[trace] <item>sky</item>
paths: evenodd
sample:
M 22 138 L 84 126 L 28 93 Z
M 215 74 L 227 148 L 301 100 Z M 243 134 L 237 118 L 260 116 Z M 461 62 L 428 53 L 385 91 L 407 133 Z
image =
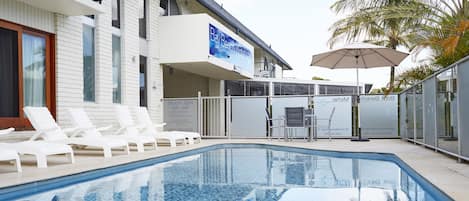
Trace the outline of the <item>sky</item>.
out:
M 227 0 L 215 0 L 247 27 L 268 44 L 295 69 L 291 71 L 284 71 L 284 77 L 294 77 L 298 79 L 310 80 L 313 76 L 317 76 L 335 81 L 356 82 L 356 77 L 355 70 L 332 70 L 324 68 L 309 66 L 312 56 L 319 53 L 330 50 L 327 42 L 331 34 L 328 29 L 333 23 L 341 17 L 336 15 L 329 7 L 336 1 L 334 0 Z M 360 78 L 360 82 L 371 83 L 377 88 L 384 87 L 389 81 L 390 67 L 360 70 L 359 74 Z M 416 58 L 409 56 L 401 64 L 396 70 L 396 74 L 404 70 L 416 65 L 416 61 L 424 59 L 429 56 L 420 56 Z

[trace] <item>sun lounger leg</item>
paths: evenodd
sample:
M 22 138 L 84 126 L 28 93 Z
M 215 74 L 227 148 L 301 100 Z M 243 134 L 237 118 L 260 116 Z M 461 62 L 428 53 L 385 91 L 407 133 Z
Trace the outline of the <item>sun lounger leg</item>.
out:
M 124 148 L 124 150 L 128 156 L 130 153 L 130 149 L 128 145 L 127 144 Z
M 136 143 L 137 148 L 137 152 L 144 152 L 144 147 L 143 143 Z
M 170 147 L 176 147 L 176 143 L 175 139 L 169 139 Z
M 107 147 L 104 147 L 103 149 L 104 153 L 104 157 L 107 158 L 108 158 L 112 157 L 112 153 L 111 148 Z
M 73 164 L 74 162 L 75 164 L 75 160 L 73 152 L 69 153 L 67 153 L 66 156 L 68 158 L 69 162 Z
M 188 140 L 188 144 L 194 144 L 194 139 L 191 137 L 189 137 Z
M 47 168 L 47 159 L 45 155 L 36 155 L 37 165 L 38 168 Z
M 19 157 L 15 159 L 15 164 L 18 172 L 22 172 L 21 162 L 19 158 Z

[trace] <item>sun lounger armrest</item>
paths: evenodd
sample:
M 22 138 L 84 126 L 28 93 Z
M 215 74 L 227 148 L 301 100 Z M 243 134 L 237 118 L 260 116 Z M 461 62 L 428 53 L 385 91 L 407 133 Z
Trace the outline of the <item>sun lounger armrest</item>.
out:
M 61 130 L 66 134 L 68 135 L 66 136 L 72 137 L 76 137 L 84 131 L 78 128 L 74 127 L 73 128 L 69 128 L 63 129 Z M 69 134 L 70 133 L 72 134 Z
M 61 130 L 65 133 L 70 133 L 75 132 L 80 129 L 77 128 L 75 127 L 72 128 L 68 128 L 64 129 Z
M 164 121 L 163 123 L 158 124 L 154 124 L 154 127 L 157 128 L 162 128 L 167 125 Z
M 14 131 L 14 128 L 10 128 L 6 129 L 0 130 L 0 135 L 4 135 L 9 134 Z
M 50 129 L 46 129 L 39 131 L 36 130 L 36 132 L 29 140 L 29 141 L 33 141 L 39 138 L 40 135 L 46 132 L 58 130 L 56 129 L 60 129 L 58 128 L 48 128 Z M 67 130 L 71 130 L 69 129 L 63 129 L 62 131 L 66 133 L 68 131 L 69 132 L 71 132 Z M 76 128 L 72 128 L 75 130 L 76 130 Z
M 128 126 L 120 127 L 116 132 L 116 134 L 120 134 L 124 132 L 124 130 L 128 129 L 129 128 L 134 128 L 140 131 L 146 128 L 144 125 L 132 125 Z
M 124 132 L 124 130 L 126 130 L 128 128 L 135 127 L 133 126 L 123 126 L 125 127 L 120 127 L 116 132 L 116 134 L 120 134 Z
M 100 131 L 105 131 L 110 129 L 114 126 L 111 125 L 108 125 L 108 126 L 97 128 L 96 129 L 96 130 L 102 132 Z
M 43 132 L 36 131 L 34 135 L 30 137 L 29 141 L 33 141 L 39 138 L 39 137 Z

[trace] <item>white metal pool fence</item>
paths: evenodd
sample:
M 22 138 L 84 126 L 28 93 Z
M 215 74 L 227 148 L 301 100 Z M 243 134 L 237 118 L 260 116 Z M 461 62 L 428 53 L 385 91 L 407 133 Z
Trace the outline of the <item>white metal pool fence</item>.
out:
M 354 101 L 357 99 L 352 95 L 302 96 L 228 96 L 212 97 L 168 98 L 164 98 L 164 118 L 167 123 L 166 130 L 183 130 L 200 132 L 204 138 L 268 138 L 269 128 L 266 116 L 266 109 L 272 119 L 283 118 L 286 107 L 301 107 L 312 109 L 317 118 L 327 118 L 333 108 L 337 108 L 331 123 L 331 133 L 333 138 L 350 138 L 357 135 L 354 126 L 358 121 L 360 131 L 364 137 L 373 138 L 401 138 L 456 157 L 460 160 L 469 160 L 469 57 L 466 57 L 398 94 L 385 96 L 381 95 L 361 95 L 357 112 Z M 318 122 L 317 131 L 318 138 L 328 138 L 327 123 Z M 283 138 L 285 129 L 278 128 L 282 122 L 274 121 L 272 138 Z M 309 130 L 299 128 L 292 131 L 297 138 L 302 138 L 309 134 Z
M 400 110 L 400 134 L 401 138 L 430 148 L 439 151 L 452 155 L 460 159 L 469 160 L 469 56 L 439 71 L 404 91 L 399 94 Z
M 205 138 L 267 138 L 269 133 L 266 114 L 272 119 L 283 119 L 285 114 L 285 107 L 301 107 L 312 110 L 317 119 L 327 119 L 331 116 L 331 112 L 335 108 L 335 114 L 331 120 L 331 137 L 336 138 L 350 138 L 355 135 L 354 121 L 358 118 L 354 109 L 354 96 L 348 95 L 341 95 L 331 96 L 231 96 L 213 97 L 171 98 L 164 99 L 164 118 L 167 125 L 165 130 L 179 130 L 200 132 Z M 360 128 L 363 136 L 375 138 L 398 138 L 398 95 L 361 95 L 359 107 Z M 329 137 L 328 121 L 317 121 L 317 135 L 320 139 Z M 281 128 L 284 121 L 273 121 L 272 138 L 284 138 L 285 129 Z M 297 128 L 288 130 L 290 134 L 298 138 L 306 138 L 310 132 L 309 128 Z

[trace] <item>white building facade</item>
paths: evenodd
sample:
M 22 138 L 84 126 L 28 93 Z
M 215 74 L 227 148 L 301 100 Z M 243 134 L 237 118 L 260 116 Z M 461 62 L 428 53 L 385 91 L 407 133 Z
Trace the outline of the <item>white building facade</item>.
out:
M 113 105 L 122 104 L 132 107 L 144 106 L 148 108 L 154 122 L 163 122 L 163 98 L 196 97 L 200 91 L 203 96 L 225 96 L 231 90 L 230 95 L 295 95 L 286 92 L 280 85 L 302 88 L 307 87 L 307 95 L 320 94 L 322 85 L 343 85 L 352 89 L 351 84 L 282 80 L 283 71 L 292 69 L 289 64 L 263 41 L 213 0 L 63 0 L 59 2 L 55 0 L 1 0 L 0 5 L 0 78 L 0 128 L 14 127 L 20 130 L 29 130 L 31 126 L 23 113 L 22 108 L 26 106 L 47 106 L 61 126 L 70 127 L 67 108 L 84 108 L 94 123 L 98 126 L 115 124 Z M 256 91 L 261 83 L 267 83 L 262 94 L 258 91 L 248 94 L 247 81 Z M 242 94 L 238 90 L 237 94 L 230 87 L 242 82 L 244 83 Z M 276 86 L 280 86 L 280 94 L 276 93 Z
M 54 0 L 2 0 L 0 4 L 0 37 L 5 41 L 14 41 L 9 43 L 0 43 L 3 51 L 2 58 L 1 78 L 2 92 L 0 116 L 0 128 L 11 127 L 22 128 L 31 128 L 22 111 L 23 106 L 47 106 L 59 123 L 65 127 L 70 126 L 67 108 L 78 107 L 84 108 L 95 123 L 99 125 L 114 124 L 113 104 L 124 104 L 132 107 L 147 106 L 155 122 L 162 122 L 162 107 L 163 87 L 162 70 L 157 57 L 157 45 L 158 19 L 161 12 L 160 0 L 105 0 L 101 1 L 83 0 L 65 0 L 60 3 Z

